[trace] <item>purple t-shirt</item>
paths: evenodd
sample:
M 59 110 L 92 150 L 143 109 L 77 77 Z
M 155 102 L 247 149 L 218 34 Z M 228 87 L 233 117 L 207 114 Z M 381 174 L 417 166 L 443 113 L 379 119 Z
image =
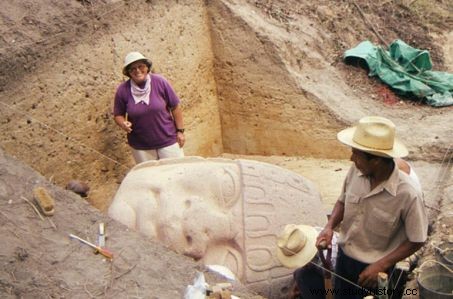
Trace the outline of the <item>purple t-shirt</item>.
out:
M 172 116 L 170 110 L 178 105 L 180 100 L 167 80 L 160 75 L 154 74 L 150 74 L 151 78 L 151 89 L 149 105 L 142 102 L 135 104 L 131 91 L 131 84 L 130 79 L 124 82 L 118 86 L 115 96 L 114 105 L 114 116 L 120 115 L 124 116 L 128 112 L 128 119 L 132 124 L 132 132 L 127 135 L 128 142 L 131 147 L 138 150 L 145 150 L 162 148 L 173 144 L 177 142 L 177 134 L 175 124 Z

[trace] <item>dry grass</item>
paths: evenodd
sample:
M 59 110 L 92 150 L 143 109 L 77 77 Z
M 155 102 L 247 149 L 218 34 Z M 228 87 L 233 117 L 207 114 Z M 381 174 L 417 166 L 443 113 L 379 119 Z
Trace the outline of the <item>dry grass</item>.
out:
M 407 7 L 410 11 L 423 20 L 428 20 L 427 24 L 430 28 L 433 25 L 435 25 L 445 29 L 453 27 L 453 1 L 449 0 L 439 0 L 435 1 L 429 0 L 404 0 L 406 1 L 401 1 L 403 5 Z

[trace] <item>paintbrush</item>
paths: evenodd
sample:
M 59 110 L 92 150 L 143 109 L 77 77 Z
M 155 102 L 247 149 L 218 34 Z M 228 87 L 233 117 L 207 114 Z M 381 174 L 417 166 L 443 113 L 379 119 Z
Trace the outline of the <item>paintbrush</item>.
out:
M 53 198 L 47 191 L 44 187 L 35 187 L 33 191 L 34 197 L 36 202 L 45 216 L 52 216 L 54 213 L 55 201 Z
M 113 253 L 106 249 L 91 243 L 75 235 L 71 234 L 69 234 L 69 237 L 73 239 L 76 239 L 85 244 L 93 248 L 93 250 L 94 248 L 96 253 L 99 253 L 106 257 L 110 259 L 113 259 Z

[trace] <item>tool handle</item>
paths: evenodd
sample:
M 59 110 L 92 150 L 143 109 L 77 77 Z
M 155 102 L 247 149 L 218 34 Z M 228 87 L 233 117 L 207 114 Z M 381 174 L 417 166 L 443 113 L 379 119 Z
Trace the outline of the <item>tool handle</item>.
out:
M 98 246 L 96 246 L 96 252 L 97 252 L 106 257 L 110 259 L 113 259 L 113 253 L 107 249 L 106 248 L 102 248 Z
M 113 253 L 109 251 L 109 250 L 93 244 L 75 235 L 71 234 L 69 234 L 69 237 L 80 241 L 81 242 L 91 247 L 95 250 L 96 253 L 99 253 L 106 257 L 110 259 L 113 259 Z
M 332 286 L 332 282 L 331 278 L 325 278 L 324 281 L 324 285 L 326 292 L 326 299 L 333 299 L 333 293 L 332 295 L 331 290 L 333 290 Z
M 327 249 L 328 245 L 327 246 L 327 242 L 326 240 L 322 240 L 319 244 L 318 248 L 323 249 Z

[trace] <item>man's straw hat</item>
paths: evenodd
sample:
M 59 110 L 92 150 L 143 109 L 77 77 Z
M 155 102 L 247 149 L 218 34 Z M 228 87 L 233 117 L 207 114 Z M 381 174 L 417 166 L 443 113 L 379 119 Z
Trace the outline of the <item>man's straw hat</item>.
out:
M 395 126 L 393 122 L 383 117 L 373 116 L 367 116 L 362 118 L 356 126 L 341 131 L 336 135 L 339 141 L 347 145 L 362 151 L 378 156 L 392 158 L 403 157 L 408 154 L 408 150 L 395 136 Z
M 304 266 L 313 259 L 317 252 L 317 249 L 315 244 L 318 233 L 314 227 L 303 225 L 287 224 L 278 238 L 277 243 L 277 257 L 281 263 L 283 265 L 288 268 L 295 268 Z

